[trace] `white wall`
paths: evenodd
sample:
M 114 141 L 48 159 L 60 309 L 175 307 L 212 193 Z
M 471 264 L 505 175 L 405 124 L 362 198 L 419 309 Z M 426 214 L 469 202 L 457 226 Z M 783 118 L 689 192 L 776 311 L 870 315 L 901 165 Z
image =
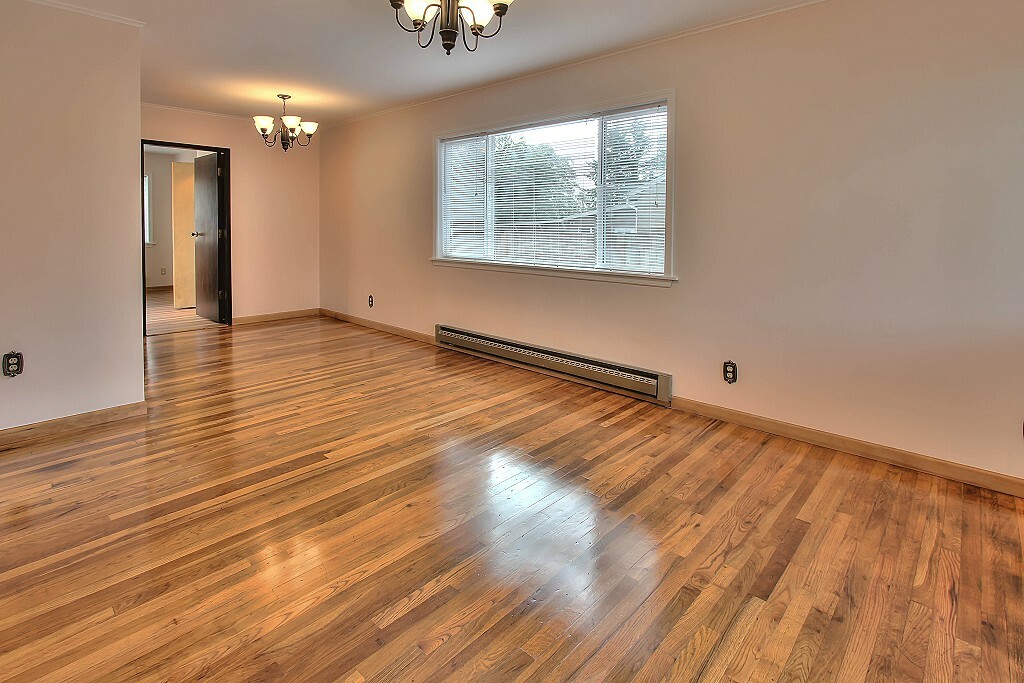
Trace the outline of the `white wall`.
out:
M 4 3 L 0 30 L 0 84 L 8 123 L 0 178 L 0 348 L 25 352 L 25 373 L 17 378 L 0 378 L 0 429 L 144 400 L 142 344 L 139 117 L 140 46 L 138 28 L 15 0 Z M 102 122 L 103 135 L 93 134 L 87 127 Z M 12 116 L 31 125 L 11 128 Z
M 146 287 L 172 286 L 173 281 L 172 189 L 171 166 L 176 156 L 160 153 L 144 153 L 144 170 L 149 179 L 151 234 L 152 244 L 146 246 Z
M 265 147 L 251 120 L 149 105 L 142 105 L 142 135 L 144 139 L 230 148 L 231 154 L 233 313 L 234 318 L 319 307 L 319 144 L 316 137 L 309 147 L 284 151 Z
M 1024 41 L 1024 5 L 1018 0 L 835 0 L 352 122 L 324 133 L 322 155 L 321 306 L 427 333 L 443 322 L 673 373 L 678 396 L 1024 477 Z M 667 289 L 435 266 L 430 263 L 434 225 L 434 136 L 457 130 L 480 130 L 580 108 L 595 107 L 675 88 L 675 264 L 679 282 Z M 738 361 L 740 381 L 730 387 L 720 377 L 725 359 Z

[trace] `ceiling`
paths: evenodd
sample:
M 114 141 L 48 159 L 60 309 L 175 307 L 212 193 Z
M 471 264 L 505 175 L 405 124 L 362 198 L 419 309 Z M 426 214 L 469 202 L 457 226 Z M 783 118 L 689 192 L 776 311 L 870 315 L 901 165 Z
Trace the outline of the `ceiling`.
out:
M 144 22 L 142 33 L 142 95 L 145 102 L 233 115 L 279 114 L 277 92 L 292 93 L 291 109 L 306 119 L 330 123 L 402 104 L 439 96 L 712 24 L 820 0 L 594 0 L 518 0 L 511 7 L 500 36 L 483 42 L 478 52 L 469 55 L 461 46 L 447 57 L 436 40 L 429 50 L 419 50 L 414 37 L 395 26 L 394 12 L 386 0 L 64 0 L 64 4 Z
M 186 148 L 162 146 L 147 143 L 143 145 L 144 152 L 148 154 L 156 154 L 174 157 L 174 161 L 185 163 L 192 163 L 196 158 L 215 153 L 211 151 Z

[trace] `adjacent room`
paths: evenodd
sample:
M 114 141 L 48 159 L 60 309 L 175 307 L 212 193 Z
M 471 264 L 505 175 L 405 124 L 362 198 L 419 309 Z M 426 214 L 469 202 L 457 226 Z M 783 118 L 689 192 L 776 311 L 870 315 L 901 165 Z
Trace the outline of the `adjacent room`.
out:
M 1018 0 L 558 0 L 315 0 L 286 4 L 267 0 L 1 0 L 0 81 L 9 113 L 0 194 L 0 681 L 376 681 L 680 681 L 699 682 L 1024 681 L 1024 5 Z
M 203 285 L 217 280 L 217 259 L 204 259 L 204 251 L 199 252 L 199 269 L 197 274 L 197 242 L 203 248 L 207 237 L 201 227 L 205 217 L 196 215 L 195 191 L 196 187 L 196 158 L 215 156 L 215 152 L 182 147 L 143 143 L 143 263 L 146 336 L 216 327 L 221 324 L 216 295 L 208 294 L 199 301 L 207 308 L 201 314 L 197 302 L 197 281 L 201 295 Z M 200 185 L 204 181 L 200 167 Z M 212 299 L 215 305 L 205 306 Z

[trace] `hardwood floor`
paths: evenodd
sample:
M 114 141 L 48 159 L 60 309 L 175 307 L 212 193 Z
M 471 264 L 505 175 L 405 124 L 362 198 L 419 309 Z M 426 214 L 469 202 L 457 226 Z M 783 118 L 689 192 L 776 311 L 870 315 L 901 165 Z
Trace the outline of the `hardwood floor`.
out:
M 432 681 L 436 680 L 577 681 L 1011 681 L 1024 679 L 1023 500 L 656 406 L 328 319 L 297 320 L 161 336 L 147 340 L 149 416 L 51 437 L 0 454 L 0 681 Z
M 198 316 L 195 308 L 183 309 L 175 309 L 173 305 L 173 289 L 169 287 L 146 289 L 146 299 L 147 335 L 150 336 L 219 327 L 219 324 Z

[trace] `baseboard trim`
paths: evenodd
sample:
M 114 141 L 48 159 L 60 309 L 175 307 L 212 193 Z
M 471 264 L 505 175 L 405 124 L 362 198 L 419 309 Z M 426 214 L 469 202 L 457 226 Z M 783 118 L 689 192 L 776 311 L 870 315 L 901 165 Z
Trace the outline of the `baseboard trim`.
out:
M 291 319 L 309 317 L 316 317 L 321 315 L 321 309 L 317 308 L 311 309 L 304 309 L 257 315 L 234 318 L 232 322 L 233 325 L 244 325 L 257 323 Z
M 327 317 L 388 333 L 394 335 L 437 346 L 433 336 L 363 318 L 358 317 L 328 309 L 320 308 L 319 312 L 321 316 Z
M 1011 476 L 958 463 L 844 436 L 680 397 L 672 397 L 672 409 L 704 416 L 846 453 L 944 478 L 969 484 L 1024 498 L 1024 480 Z
M 840 435 L 680 397 L 672 397 L 671 409 L 711 418 L 799 441 L 944 478 L 969 484 L 1019 497 L 1024 497 L 1024 480 L 1008 475 Z M 326 309 L 320 309 L 320 315 L 437 346 L 434 336 Z M 582 381 L 523 364 L 502 360 L 460 349 L 451 350 L 598 388 L 615 393 L 622 393 L 595 383 Z
M 0 449 L 8 449 L 32 440 L 49 436 L 69 430 L 91 427 L 121 420 L 141 416 L 147 414 L 147 401 L 134 403 L 103 409 L 26 425 L 0 430 Z

